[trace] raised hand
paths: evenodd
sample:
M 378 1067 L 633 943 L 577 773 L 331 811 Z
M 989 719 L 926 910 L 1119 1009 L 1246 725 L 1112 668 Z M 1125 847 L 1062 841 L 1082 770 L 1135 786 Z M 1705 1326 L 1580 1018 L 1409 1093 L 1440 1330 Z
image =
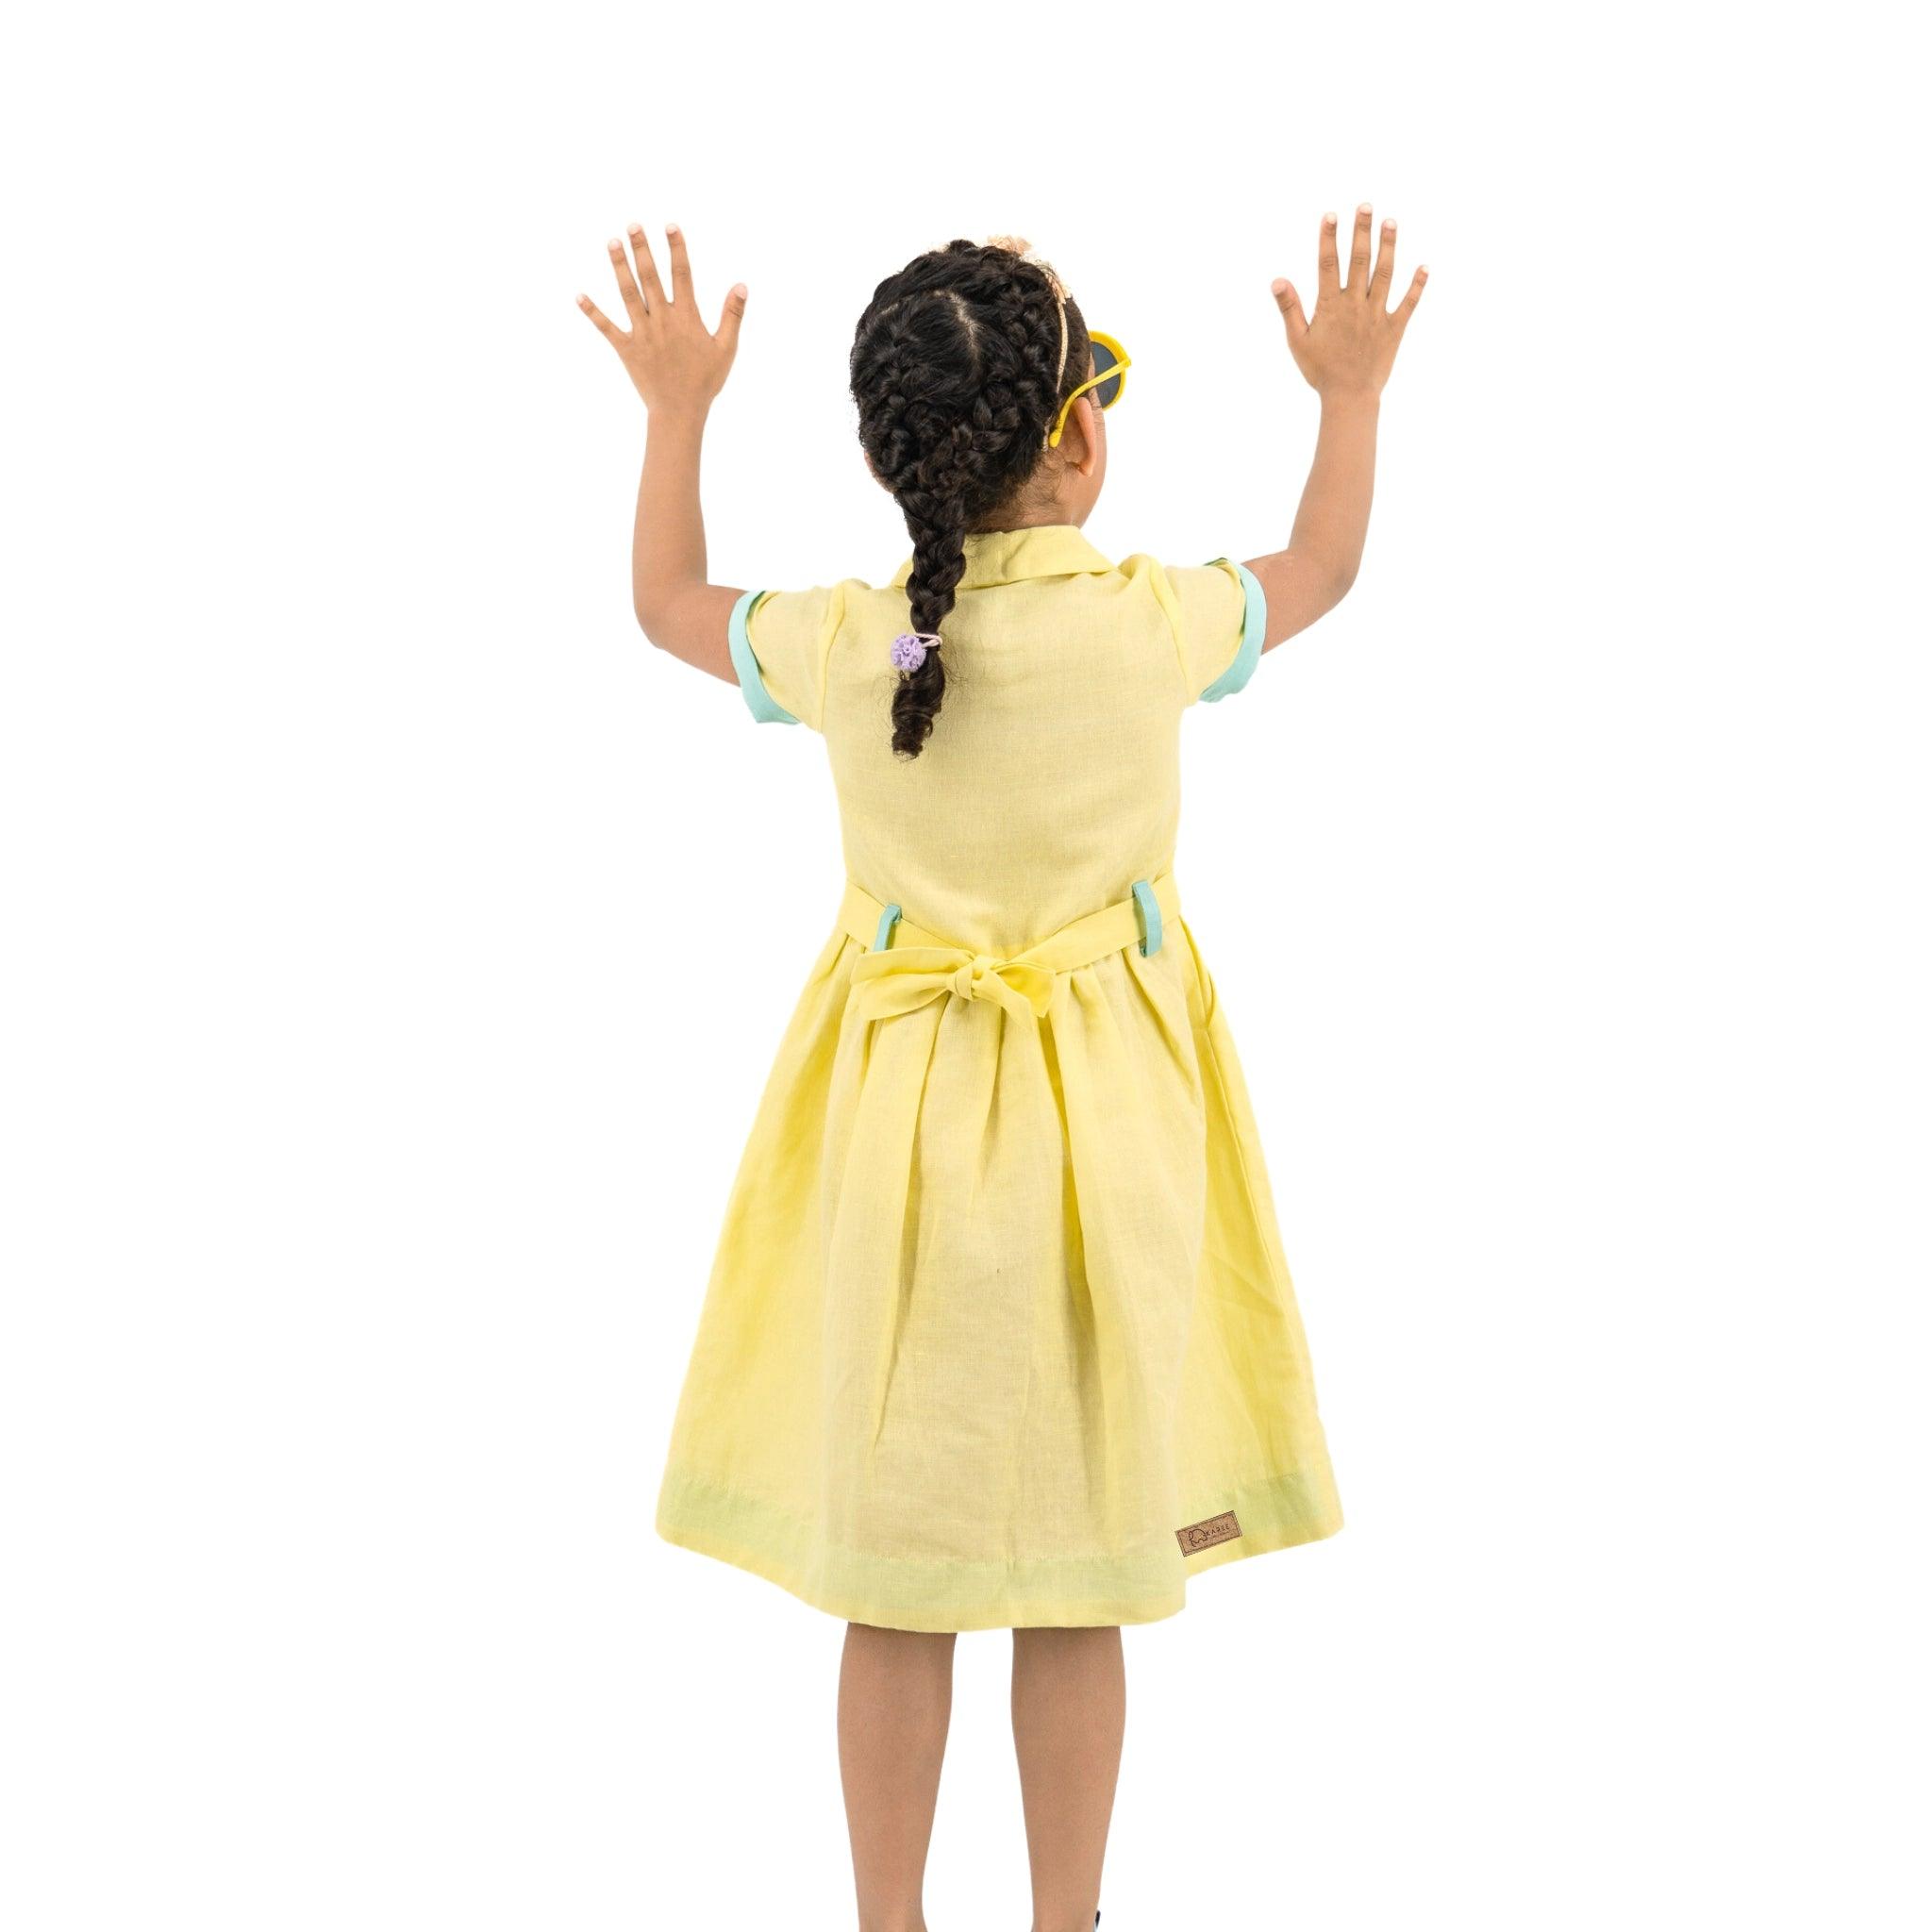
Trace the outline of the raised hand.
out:
M 1285 278 L 1276 279 L 1272 288 L 1285 323 L 1289 347 L 1304 377 L 1322 394 L 1378 394 L 1388 378 L 1399 345 L 1427 280 L 1427 267 L 1418 267 L 1404 298 L 1391 312 L 1387 306 L 1394 266 L 1396 224 L 1386 219 L 1381 227 L 1379 255 L 1370 274 L 1372 208 L 1365 203 L 1356 212 L 1347 282 L 1341 281 L 1337 216 L 1324 215 L 1319 243 L 1319 295 L 1313 317 L 1306 317 L 1294 287 Z
M 727 294 L 716 332 L 707 328 L 699 317 L 684 235 L 675 225 L 666 228 L 673 288 L 667 297 L 641 225 L 631 224 L 627 233 L 638 263 L 635 276 L 623 242 L 613 237 L 607 245 L 630 326 L 618 327 L 583 293 L 576 303 L 614 349 L 648 409 L 679 408 L 703 412 L 724 385 L 734 360 L 746 298 L 745 287 L 739 283 Z

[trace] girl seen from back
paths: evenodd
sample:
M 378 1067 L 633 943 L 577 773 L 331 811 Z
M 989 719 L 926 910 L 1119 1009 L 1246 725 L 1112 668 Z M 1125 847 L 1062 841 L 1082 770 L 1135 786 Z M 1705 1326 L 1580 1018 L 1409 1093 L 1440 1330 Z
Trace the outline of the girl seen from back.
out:
M 617 353 L 649 412 L 633 548 L 634 613 L 654 644 L 739 688 L 754 718 L 822 733 L 837 787 L 847 887 L 784 1033 L 731 1194 L 673 1431 L 656 1519 L 664 1538 L 760 1574 L 847 1624 L 839 1693 L 839 1745 L 861 1932 L 924 1932 L 924 1884 L 959 1630 L 1013 1631 L 1012 1708 L 1038 1932 L 1083 1932 L 1094 1925 L 1125 1709 L 1121 1626 L 1177 1613 L 1191 1574 L 1333 1534 L 1341 1520 L 1264 1163 L 1233 1041 L 1174 877 L 1181 713 L 1242 691 L 1262 655 L 1329 610 L 1354 581 L 1370 514 L 1379 397 L 1427 272 L 1391 308 L 1395 229 L 1357 209 L 1344 275 L 1336 217 L 1322 221 L 1316 305 L 1274 283 L 1290 352 L 1323 405 L 1314 458 L 1285 548 L 1260 557 L 1169 567 L 1141 553 L 1112 560 L 1082 534 L 1107 475 L 1109 412 L 1128 383 L 1127 351 L 1090 324 L 1050 266 L 1011 237 L 931 250 L 881 283 L 858 321 L 849 364 L 864 459 L 905 515 L 912 553 L 883 585 L 851 578 L 800 591 L 711 584 L 697 485 L 705 421 L 736 354 L 747 291 L 734 287 L 715 332 L 699 318 L 683 235 L 668 230 L 668 291 L 641 226 L 608 244 L 625 320 L 578 302 Z

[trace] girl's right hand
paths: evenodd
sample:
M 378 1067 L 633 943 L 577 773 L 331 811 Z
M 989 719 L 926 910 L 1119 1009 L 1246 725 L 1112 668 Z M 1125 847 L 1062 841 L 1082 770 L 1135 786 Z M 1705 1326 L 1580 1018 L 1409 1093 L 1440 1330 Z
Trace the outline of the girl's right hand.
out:
M 672 280 L 671 297 L 664 292 L 641 225 L 632 224 L 628 232 L 640 272 L 635 277 L 623 242 L 613 237 L 607 245 L 631 327 L 627 331 L 615 325 L 582 293 L 576 303 L 614 349 L 648 410 L 682 408 L 702 415 L 724 385 L 735 357 L 747 292 L 741 283 L 726 296 L 717 331 L 707 329 L 698 314 L 683 231 L 675 225 L 667 227 Z
M 1323 395 L 1378 394 L 1386 382 L 1407 325 L 1428 277 L 1426 266 L 1418 268 L 1404 298 L 1392 312 L 1387 307 L 1394 262 L 1395 223 L 1388 219 L 1382 225 L 1379 255 L 1372 275 L 1369 269 L 1372 208 L 1365 203 L 1357 209 L 1348 282 L 1340 281 L 1337 216 L 1324 216 L 1319 247 L 1319 300 L 1312 319 L 1304 315 L 1297 293 L 1288 279 L 1277 279 L 1272 287 L 1286 325 L 1289 347 L 1305 378 Z

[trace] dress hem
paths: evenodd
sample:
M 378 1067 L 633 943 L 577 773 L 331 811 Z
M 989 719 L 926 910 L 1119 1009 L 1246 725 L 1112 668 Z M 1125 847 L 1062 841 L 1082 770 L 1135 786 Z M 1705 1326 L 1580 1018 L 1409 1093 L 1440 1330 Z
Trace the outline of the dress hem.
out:
M 874 1599 L 828 1574 L 841 1559 L 782 1511 L 675 1469 L 666 1473 L 656 1516 L 656 1531 L 665 1541 L 758 1575 L 815 1608 L 844 1620 L 880 1627 L 936 1633 L 1022 1627 L 1098 1627 L 1152 1623 L 1174 1617 L 1186 1606 L 1188 1576 L 1249 1557 L 1327 1539 L 1343 1524 L 1327 1473 L 1289 1476 L 1237 1491 L 1234 1507 L 1249 1523 L 1241 1535 L 1183 1557 L 1178 1548 L 1149 1562 L 1173 1581 L 1135 1593 L 1071 1590 L 1057 1595 L 995 1584 L 974 1591 L 975 1601 L 945 1603 Z M 930 1565 L 951 1580 L 987 1565 Z M 808 1561 L 780 1551 L 786 1542 L 810 1548 Z M 1069 1572 L 1109 1567 L 1069 1560 Z M 1028 1565 L 1028 1575 L 1055 1566 Z M 861 1568 L 866 1559 L 847 1557 L 846 1562 Z

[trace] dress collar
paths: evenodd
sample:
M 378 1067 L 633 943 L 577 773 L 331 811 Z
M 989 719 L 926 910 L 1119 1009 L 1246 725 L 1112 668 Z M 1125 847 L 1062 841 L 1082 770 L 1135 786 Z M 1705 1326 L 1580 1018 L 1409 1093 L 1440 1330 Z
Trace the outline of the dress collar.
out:
M 1011 583 L 1031 578 L 1110 572 L 1115 566 L 1087 540 L 1075 525 L 1061 524 L 998 531 L 968 533 L 964 539 L 964 570 L 958 588 L 965 590 Z M 908 581 L 913 562 L 908 558 L 891 580 L 895 587 L 902 587 Z

